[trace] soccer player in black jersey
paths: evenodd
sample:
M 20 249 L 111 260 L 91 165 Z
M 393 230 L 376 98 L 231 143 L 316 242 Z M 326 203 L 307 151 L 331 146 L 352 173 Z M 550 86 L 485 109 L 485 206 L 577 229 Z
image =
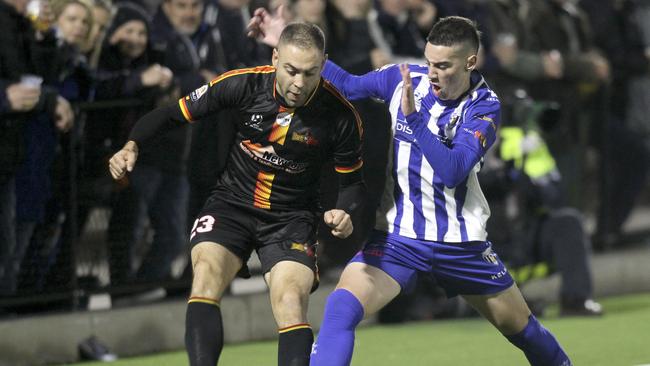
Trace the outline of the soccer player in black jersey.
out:
M 339 193 L 336 208 L 323 213 L 323 218 L 335 237 L 345 238 L 351 234 L 353 227 L 350 215 L 359 205 L 364 195 L 361 152 L 361 122 L 355 110 L 320 74 L 325 61 L 323 33 L 317 26 L 295 23 L 285 28 L 272 58 L 273 66 L 264 66 L 227 72 L 183 98 L 175 105 L 159 108 L 145 115 L 135 126 L 126 145 L 110 159 L 109 168 L 114 178 L 119 179 L 134 168 L 139 148 L 146 148 L 147 141 L 162 131 L 209 116 L 220 109 L 235 108 L 240 116 L 236 138 L 227 166 L 194 224 L 191 234 L 191 256 L 194 274 L 186 321 L 186 345 L 191 365 L 216 365 L 223 345 L 223 330 L 219 304 L 224 291 L 245 263 L 254 248 L 258 253 L 270 292 L 272 310 L 279 329 L 278 364 L 282 366 L 308 366 L 313 335 L 306 318 L 309 293 L 318 283 L 315 249 L 315 233 L 320 215 L 318 187 L 322 164 L 331 158 L 339 177 Z

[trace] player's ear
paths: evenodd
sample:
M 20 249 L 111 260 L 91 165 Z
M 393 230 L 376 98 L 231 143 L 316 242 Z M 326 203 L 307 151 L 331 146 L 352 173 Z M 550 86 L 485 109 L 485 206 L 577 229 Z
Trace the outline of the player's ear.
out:
M 467 71 L 471 71 L 474 70 L 477 64 L 477 55 L 475 54 L 470 56 L 467 59 L 466 65 L 466 69 Z
M 326 62 L 328 59 L 328 55 L 329 54 L 325 53 L 323 59 L 321 67 L 321 69 L 325 67 L 324 66 Z
M 272 65 L 277 68 L 278 62 L 278 57 L 279 59 L 278 52 L 277 48 L 275 48 L 273 49 L 272 58 Z

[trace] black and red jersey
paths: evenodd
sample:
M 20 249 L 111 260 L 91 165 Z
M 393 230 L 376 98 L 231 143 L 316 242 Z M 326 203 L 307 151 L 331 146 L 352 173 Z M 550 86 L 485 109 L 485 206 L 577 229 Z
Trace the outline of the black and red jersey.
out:
M 217 192 L 224 193 L 239 201 L 249 202 L 257 207 L 269 209 L 304 208 L 312 209 L 318 206 L 319 192 L 319 180 L 323 164 L 332 158 L 336 170 L 339 174 L 361 178 L 360 169 L 363 163 L 361 156 L 361 121 L 354 107 L 328 82 L 321 78 L 320 83 L 303 107 L 287 108 L 280 103 L 280 96 L 276 94 L 275 68 L 270 65 L 227 72 L 178 101 L 178 107 L 185 120 L 189 122 L 207 118 L 223 108 L 233 108 L 239 110 L 236 139 L 230 154 L 227 166 L 217 183 Z

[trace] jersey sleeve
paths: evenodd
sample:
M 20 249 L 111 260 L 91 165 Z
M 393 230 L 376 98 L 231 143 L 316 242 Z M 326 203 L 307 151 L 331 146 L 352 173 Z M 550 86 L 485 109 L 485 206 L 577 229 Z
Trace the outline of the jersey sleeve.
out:
M 489 102 L 484 100 L 480 100 L 466 110 L 463 123 L 459 128 L 452 143 L 465 145 L 477 153 L 482 157 L 495 142 L 497 134 L 497 128 L 500 122 L 500 104 L 497 102 Z
M 393 93 L 395 88 L 401 80 L 401 76 L 397 65 L 388 65 L 374 71 L 361 75 L 353 75 L 344 70 L 334 63 L 328 60 L 323 70 L 322 75 L 325 79 L 329 81 L 349 100 L 356 100 L 370 97 L 380 99 L 385 102 L 389 101 Z
M 438 136 L 433 134 L 426 126 L 419 112 L 415 112 L 405 117 L 414 132 L 415 137 L 424 156 L 442 181 L 445 186 L 452 188 L 462 183 L 467 177 L 471 170 L 481 159 L 496 139 L 496 131 L 499 121 L 500 106 L 496 98 L 492 101 L 486 100 L 479 100 L 466 109 L 463 120 L 450 144 L 443 143 Z
M 249 88 L 251 74 L 247 73 L 242 70 L 234 70 L 225 73 L 216 78 L 209 83 L 200 87 L 178 101 L 179 108 L 185 120 L 190 123 L 199 120 L 220 110 L 225 108 L 236 107 L 242 103 Z
M 363 132 L 361 119 L 353 106 L 346 101 L 346 107 L 348 110 L 339 118 L 334 139 L 334 146 L 333 157 L 335 170 L 346 185 L 357 179 L 351 179 L 352 176 L 356 177 L 360 172 L 363 165 L 362 154 L 362 144 L 361 140 Z

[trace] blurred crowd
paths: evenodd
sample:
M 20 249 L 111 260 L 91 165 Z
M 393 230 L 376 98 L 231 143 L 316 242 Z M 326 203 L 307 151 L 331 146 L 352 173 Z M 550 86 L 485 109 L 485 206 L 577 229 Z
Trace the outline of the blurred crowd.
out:
M 60 249 L 78 238 L 94 207 L 110 208 L 107 240 L 110 286 L 161 281 L 172 279 L 172 263 L 180 256 L 187 256 L 187 237 L 194 219 L 225 161 L 235 129 L 236 111 L 225 111 L 208 121 L 177 129 L 158 138 L 152 147 L 141 152 L 137 168 L 125 179 L 115 183 L 108 176 L 107 159 L 123 145 L 134 121 L 159 104 L 174 102 L 227 70 L 270 63 L 271 48 L 245 35 L 252 10 L 260 6 L 279 12 L 287 19 L 318 24 L 326 33 L 328 58 L 353 74 L 364 73 L 388 64 L 409 61 L 422 62 L 426 36 L 437 18 L 458 14 L 475 20 L 483 36 L 479 68 L 503 104 L 500 140 L 485 163 L 482 184 L 493 210 L 491 240 L 520 281 L 557 270 L 563 275 L 562 302 L 583 304 L 592 295 L 588 258 L 592 245 L 604 251 L 615 247 L 632 208 L 647 195 L 646 175 L 650 142 L 650 0 L 272 0 L 122 0 L 0 0 L 0 298 L 44 289 L 62 260 L 73 252 Z M 373 210 L 382 189 L 390 123 L 386 109 L 372 101 L 356 103 L 365 124 L 384 124 L 385 132 L 376 128 L 364 135 L 369 202 L 353 236 L 344 242 L 322 235 L 324 266 L 340 265 L 356 251 L 373 223 Z M 596 232 L 591 238 L 586 231 L 581 213 L 587 211 L 597 216 Z M 323 187 L 324 205 L 333 204 L 335 195 L 326 177 Z M 149 242 L 147 253 L 136 249 L 143 240 Z

